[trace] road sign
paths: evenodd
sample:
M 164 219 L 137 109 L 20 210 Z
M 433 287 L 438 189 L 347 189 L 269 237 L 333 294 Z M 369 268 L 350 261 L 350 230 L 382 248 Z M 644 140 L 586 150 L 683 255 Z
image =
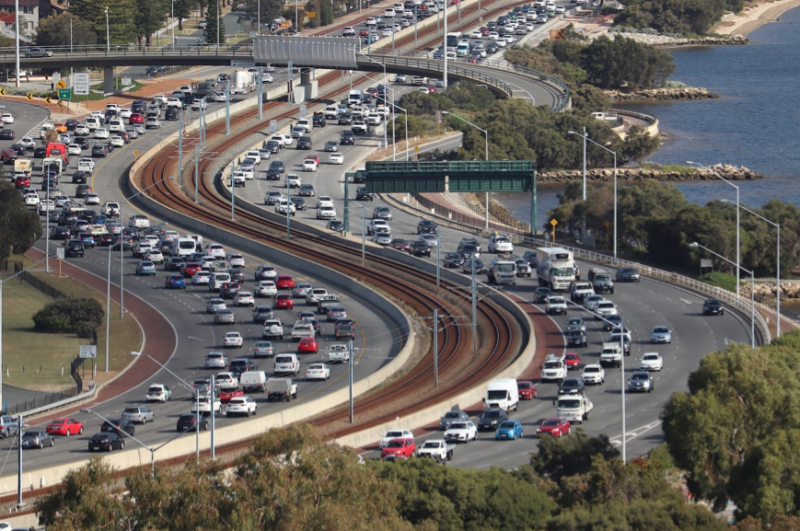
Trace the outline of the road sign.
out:
M 0 95 L 6 95 L 6 89 L 4 88 L 0 88 Z
M 71 89 L 67 88 L 60 88 L 58 91 L 58 99 L 61 100 L 70 100 L 71 98 Z
M 32 93 L 28 93 L 27 92 L 26 97 L 28 100 L 32 100 L 33 99 L 33 95 Z
M 97 356 L 97 347 L 94 345 L 81 345 L 79 352 L 79 358 L 88 359 L 95 359 Z
M 49 104 L 53 103 L 52 102 L 52 98 L 48 96 L 48 97 L 45 98 L 46 102 Z
M 122 85 L 126 87 L 128 87 L 132 85 L 132 83 L 131 78 L 122 77 Z
M 58 247 L 56 250 L 56 256 L 58 260 L 63 260 L 65 257 L 65 249 L 62 247 Z
M 550 222 L 550 223 L 554 228 L 558 223 L 558 221 L 556 219 L 552 219 Z
M 67 87 L 67 83 L 62 79 L 56 83 L 56 87 L 59 89 L 66 89 Z
M 59 107 L 63 107 L 63 101 L 61 100 L 60 99 L 57 103 L 57 104 Z
M 420 151 L 420 147 L 419 146 L 415 146 L 414 149 L 417 153 L 418 152 Z
M 307 12 L 306 14 L 307 18 L 316 18 L 316 12 Z
M 611 224 L 611 222 L 607 220 L 604 223 L 605 227 L 608 229 L 610 228 Z
M 89 73 L 75 73 L 73 79 L 73 88 L 76 95 L 88 95 L 90 92 L 90 77 Z

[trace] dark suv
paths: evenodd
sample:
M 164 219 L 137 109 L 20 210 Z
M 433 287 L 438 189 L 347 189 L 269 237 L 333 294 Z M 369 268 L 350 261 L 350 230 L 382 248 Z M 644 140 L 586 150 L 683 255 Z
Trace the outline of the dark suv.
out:
M 323 127 L 323 129 L 326 125 L 326 120 L 324 112 L 315 112 L 313 116 L 313 127 Z
M 309 150 L 313 149 L 313 143 L 311 137 L 307 136 L 301 136 L 298 140 L 296 149 L 301 150 Z
M 340 138 L 340 145 L 355 145 L 355 134 L 351 130 L 347 130 L 342 132 Z
M 84 243 L 80 240 L 68 240 L 66 247 L 66 256 L 78 256 L 83 257 L 85 253 Z
M 566 378 L 558 388 L 558 395 L 585 394 L 585 389 L 584 382 L 582 378 Z
M 356 196 L 356 201 L 374 201 L 374 196 L 373 192 L 367 191 L 366 187 L 357 187 Z
M 588 347 L 588 339 L 586 333 L 580 330 L 572 330 L 568 332 L 567 341 L 569 347 Z
M 498 425 L 502 422 L 508 419 L 508 413 L 500 409 L 491 409 L 482 413 L 481 412 L 477 426 L 479 431 L 488 430 L 496 430 Z
M 248 371 L 252 371 L 256 368 L 252 361 L 242 358 L 231 360 L 230 371 L 238 377 L 243 373 Z
M 420 234 L 426 233 L 429 234 L 435 234 L 438 227 L 438 225 L 435 221 L 422 219 L 418 224 L 417 229 L 417 233 Z
M 724 315 L 724 308 L 721 301 L 717 299 L 707 299 L 703 304 L 703 315 Z
M 415 256 L 424 256 L 431 257 L 431 248 L 426 241 L 419 240 L 418 241 L 414 241 L 410 243 L 409 253 Z

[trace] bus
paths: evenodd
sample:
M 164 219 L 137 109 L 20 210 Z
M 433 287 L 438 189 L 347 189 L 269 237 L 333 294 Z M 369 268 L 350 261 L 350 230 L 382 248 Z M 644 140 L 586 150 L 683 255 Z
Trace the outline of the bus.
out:
M 449 32 L 446 37 L 446 47 L 456 47 L 462 39 L 463 34 L 460 32 Z

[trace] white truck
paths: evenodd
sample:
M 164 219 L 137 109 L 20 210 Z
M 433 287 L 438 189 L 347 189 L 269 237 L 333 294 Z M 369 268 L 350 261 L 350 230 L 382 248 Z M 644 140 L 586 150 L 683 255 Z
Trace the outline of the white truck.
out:
M 282 400 L 288 402 L 293 398 L 297 399 L 297 384 L 294 383 L 292 379 L 284 378 L 269 378 L 266 383 L 267 401 L 278 401 Z
M 239 384 L 244 392 L 259 392 L 263 393 L 266 389 L 266 385 L 267 379 L 265 371 L 247 371 L 242 373 L 239 379 Z
M 594 288 L 590 282 L 576 282 L 571 285 L 570 290 L 570 300 L 578 304 L 582 304 L 585 298 L 591 295 L 595 294 Z
M 438 439 L 440 440 L 426 440 L 417 450 L 417 456 L 421 457 L 425 456 L 430 457 L 441 463 L 452 460 L 453 455 L 454 453 L 455 445 L 449 444 L 444 440 Z
M 540 287 L 548 287 L 554 291 L 559 291 L 568 290 L 570 285 L 575 279 L 575 266 L 573 254 L 572 252 L 562 248 L 537 248 L 537 274 Z
M 291 339 L 298 341 L 303 338 L 308 337 L 314 338 L 316 334 L 314 327 L 312 322 L 301 320 L 295 323 L 292 329 L 291 334 Z
M 101 210 L 102 214 L 112 218 L 116 218 L 120 216 L 120 206 L 118 202 L 106 202 L 103 206 Z
M 334 344 L 329 346 L 327 351 L 328 355 L 328 362 L 349 362 L 350 359 L 348 346 L 344 344 Z
M 619 367 L 621 366 L 623 353 L 618 342 L 607 342 L 603 344 L 600 356 L 600 364 L 604 366 L 612 366 Z
M 499 285 L 516 285 L 517 271 L 516 262 L 509 260 L 493 260 L 488 264 L 487 273 L 489 282 Z
M 506 378 L 490 382 L 485 396 L 483 400 L 484 404 L 484 410 L 495 409 L 501 409 L 509 413 L 518 409 L 519 399 L 519 393 L 516 379 L 512 378 Z
M 348 101 L 348 105 L 360 105 L 362 101 L 363 94 L 361 89 L 352 89 L 349 93 L 347 103 Z
M 325 108 L 324 114 L 325 112 L 325 118 L 328 120 L 333 120 L 338 118 L 339 111 L 338 106 L 334 105 L 330 105 Z
M 565 355 L 558 356 L 553 353 L 547 355 L 541 371 L 541 381 L 554 381 L 561 383 L 567 376 L 568 369 L 566 363 Z
M 589 418 L 589 413 L 593 408 L 593 404 L 585 395 L 562 395 L 558 397 L 556 404 L 557 410 L 557 416 L 564 418 L 572 422 L 582 423 Z
M 246 70 L 240 70 L 235 72 L 234 73 L 230 90 L 230 94 L 246 94 L 253 91 L 255 88 L 254 75 Z

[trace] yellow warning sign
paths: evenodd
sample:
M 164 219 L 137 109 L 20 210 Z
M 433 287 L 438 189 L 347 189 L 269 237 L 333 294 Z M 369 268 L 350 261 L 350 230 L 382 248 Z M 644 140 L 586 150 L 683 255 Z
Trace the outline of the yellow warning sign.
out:
M 62 89 L 67 88 L 67 86 L 66 82 L 62 79 L 61 80 L 60 79 L 56 85 L 56 86 L 58 89 Z
M 27 95 L 26 93 L 26 97 L 28 100 L 32 100 L 33 99 L 33 95 L 32 93 L 28 93 Z
M 316 18 L 317 13 L 315 12 L 307 12 L 306 14 L 307 18 Z

